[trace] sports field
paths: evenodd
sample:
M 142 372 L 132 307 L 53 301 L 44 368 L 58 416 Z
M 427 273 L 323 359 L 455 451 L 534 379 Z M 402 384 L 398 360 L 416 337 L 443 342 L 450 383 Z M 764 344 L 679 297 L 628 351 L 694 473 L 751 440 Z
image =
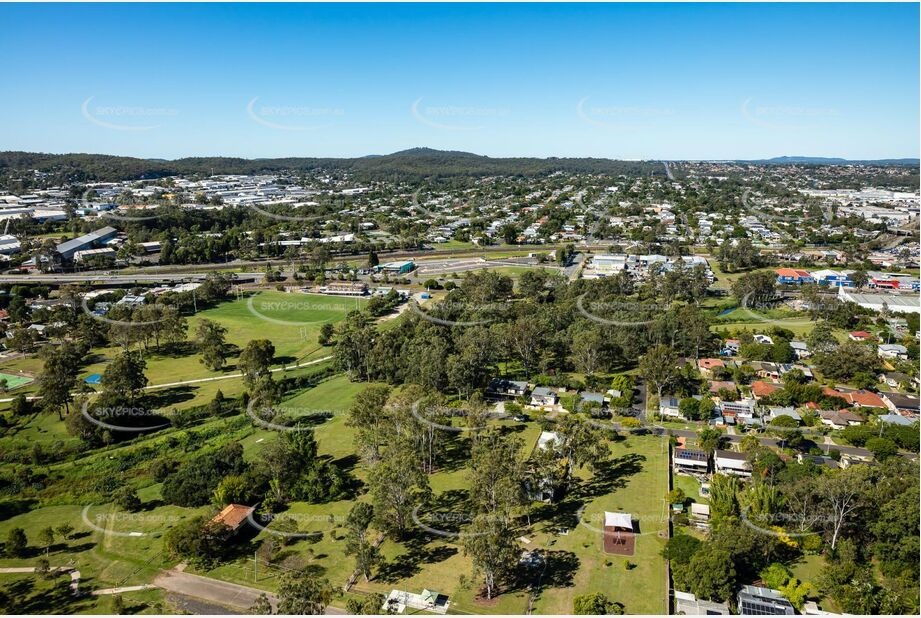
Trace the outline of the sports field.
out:
M 34 378 L 27 376 L 4 373 L 0 372 L 0 381 L 5 381 L 7 389 L 11 390 L 32 382 Z

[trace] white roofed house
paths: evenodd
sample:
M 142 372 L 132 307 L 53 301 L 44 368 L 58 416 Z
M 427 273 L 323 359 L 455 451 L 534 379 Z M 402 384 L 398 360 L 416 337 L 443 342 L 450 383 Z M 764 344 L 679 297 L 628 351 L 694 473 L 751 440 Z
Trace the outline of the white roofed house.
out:
M 751 477 L 751 465 L 748 463 L 746 454 L 725 450 L 716 450 L 714 454 L 714 465 L 717 473 L 743 477 Z
M 810 357 L 812 354 L 808 347 L 807 343 L 800 341 L 791 341 L 790 345 L 797 360 L 802 360 Z
M 891 359 L 908 359 L 908 350 L 906 347 L 899 344 L 880 344 L 877 349 L 878 356 L 882 358 Z
M 659 414 L 663 416 L 670 417 L 683 418 L 683 417 L 680 411 L 679 400 L 673 396 L 663 396 L 660 402 L 659 409 Z

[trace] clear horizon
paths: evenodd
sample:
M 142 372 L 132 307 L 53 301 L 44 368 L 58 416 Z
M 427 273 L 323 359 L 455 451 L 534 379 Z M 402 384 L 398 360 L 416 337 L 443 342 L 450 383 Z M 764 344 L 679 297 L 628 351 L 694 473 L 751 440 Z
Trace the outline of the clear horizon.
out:
M 492 157 L 596 157 L 631 160 L 737 160 L 795 156 L 865 160 L 919 158 L 919 8 L 917 4 L 869 4 L 369 5 L 0 5 L 0 19 L 7 25 L 0 46 L 0 65 L 11 88 L 0 101 L 0 111 L 6 119 L 0 150 L 57 153 L 88 153 L 166 159 L 200 156 L 259 158 L 304 157 L 360 157 L 420 147 L 471 152 Z

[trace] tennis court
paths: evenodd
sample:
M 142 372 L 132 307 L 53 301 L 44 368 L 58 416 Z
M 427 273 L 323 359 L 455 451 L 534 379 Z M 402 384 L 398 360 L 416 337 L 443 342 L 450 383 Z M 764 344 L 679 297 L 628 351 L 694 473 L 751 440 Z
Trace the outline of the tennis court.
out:
M 10 374 L 0 372 L 0 380 L 6 380 L 7 388 L 9 391 L 31 382 L 35 379 L 31 376 Z

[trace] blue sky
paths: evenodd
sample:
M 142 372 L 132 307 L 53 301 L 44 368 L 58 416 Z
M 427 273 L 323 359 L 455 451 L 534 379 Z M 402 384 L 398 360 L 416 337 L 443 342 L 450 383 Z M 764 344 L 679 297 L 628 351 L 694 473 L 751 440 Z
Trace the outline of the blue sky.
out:
M 633 159 L 720 159 L 802 155 L 859 158 L 915 157 L 919 156 L 919 8 L 917 4 L 726 4 L 288 5 L 5 5 L 0 5 L 0 73 L 3 77 L 1 150 L 102 153 L 164 158 L 213 155 L 252 157 L 305 156 L 357 156 L 386 153 L 417 146 L 468 151 L 495 156 L 591 156 Z

